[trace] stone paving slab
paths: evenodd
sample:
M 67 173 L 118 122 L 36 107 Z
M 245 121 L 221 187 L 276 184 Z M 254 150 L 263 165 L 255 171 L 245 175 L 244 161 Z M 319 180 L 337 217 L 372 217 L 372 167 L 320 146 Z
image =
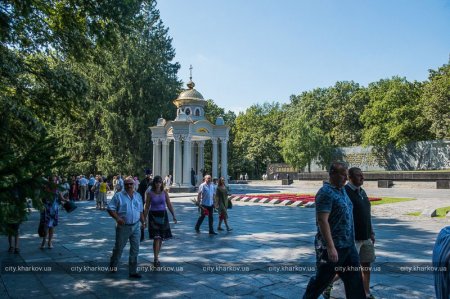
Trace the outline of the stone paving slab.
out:
M 197 208 L 190 201 L 196 195 L 188 193 L 171 197 L 180 223 L 171 226 L 174 239 L 164 242 L 160 258 L 162 265 L 171 269 L 161 272 L 150 271 L 153 258 L 152 243 L 148 238 L 142 243 L 139 258 L 139 266 L 151 272 L 140 271 L 144 274 L 142 280 L 129 280 L 128 275 L 128 245 L 125 249 L 118 274 L 111 274 L 97 271 L 75 272 L 69 267 L 80 265 L 107 265 L 114 242 L 114 222 L 105 211 L 96 210 L 94 201 L 77 203 L 79 208 L 70 214 L 60 211 L 60 224 L 57 228 L 53 249 L 39 249 L 40 241 L 37 235 L 38 214 L 35 210 L 21 227 L 21 254 L 8 254 L 6 236 L 0 240 L 0 258 L 2 265 L 0 276 L 0 298 L 49 298 L 53 297 L 114 298 L 230 298 L 297 298 L 301 296 L 313 271 L 274 271 L 275 267 L 286 265 L 309 266 L 314 264 L 313 240 L 315 233 L 315 209 L 294 208 L 290 206 L 273 205 L 236 201 L 229 213 L 229 221 L 234 230 L 214 236 L 207 235 L 207 220 L 203 223 L 200 235 L 193 230 L 198 214 Z M 397 263 L 426 262 L 430 261 L 435 238 L 440 229 L 450 223 L 448 219 L 434 219 L 422 218 L 412 221 L 393 218 L 388 215 L 374 215 L 374 226 L 377 233 L 377 262 L 384 266 Z M 388 270 L 372 274 L 372 290 L 376 298 L 433 298 L 433 276 L 429 273 L 402 273 Z M 45 264 L 53 267 L 51 272 L 16 273 L 6 272 L 3 266 L 7 263 Z M 247 190 L 278 192 L 304 192 L 308 190 L 290 187 L 250 186 Z M 419 203 L 426 200 L 432 203 L 443 199 L 444 195 L 438 192 L 416 190 Z M 333 292 L 333 298 L 344 298 L 343 288 L 338 285 Z M 241 268 L 223 268 L 230 264 Z M 207 266 L 220 268 L 212 271 Z

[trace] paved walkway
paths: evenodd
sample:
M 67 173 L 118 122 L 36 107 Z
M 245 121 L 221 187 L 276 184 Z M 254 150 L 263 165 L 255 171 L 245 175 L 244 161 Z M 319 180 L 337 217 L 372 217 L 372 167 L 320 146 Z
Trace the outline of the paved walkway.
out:
M 150 266 L 153 259 L 152 242 L 147 240 L 141 244 L 139 263 L 144 278 L 132 281 L 128 277 L 128 246 L 126 246 L 118 274 L 110 274 L 102 268 L 107 266 L 114 242 L 114 222 L 105 211 L 97 211 L 93 202 L 78 202 L 79 209 L 70 214 L 61 211 L 53 249 L 39 250 L 40 240 L 37 235 L 38 213 L 32 212 L 28 221 L 22 225 L 21 251 L 20 255 L 7 253 L 7 241 L 4 236 L 0 241 L 0 258 L 2 265 L 0 276 L 0 298 L 51 298 L 60 297 L 107 298 L 169 298 L 224 298 L 228 297 L 245 298 L 299 298 L 303 293 L 309 279 L 314 273 L 311 269 L 314 265 L 313 239 L 315 232 L 315 220 L 314 209 L 252 204 L 236 202 L 230 212 L 230 224 L 234 229 L 231 233 L 222 232 L 216 236 L 207 235 L 207 218 L 204 223 L 200 234 L 196 234 L 193 228 L 198 215 L 190 200 L 195 195 L 183 194 L 173 194 L 173 200 L 179 223 L 172 226 L 173 239 L 164 243 L 160 257 L 163 271 L 156 271 Z M 409 220 L 378 213 L 375 206 L 374 224 L 377 234 L 377 265 L 381 271 L 372 275 L 372 291 L 376 298 L 434 298 L 433 278 L 431 272 L 409 272 L 416 262 L 426 265 L 430 260 L 435 238 L 440 229 L 450 223 L 447 219 L 432 219 L 420 217 Z M 406 189 L 372 190 L 368 187 L 369 195 L 379 196 L 383 192 L 405 197 L 415 194 L 419 199 L 410 205 L 416 206 L 424 202 L 439 202 L 448 196 L 448 191 L 423 189 L 411 190 Z M 233 192 L 315 192 L 318 188 L 305 186 L 250 185 L 235 187 Z M 343 298 L 342 286 L 338 286 L 332 297 Z M 397 205 L 391 205 L 390 210 L 398 210 Z M 36 266 L 29 268 L 19 266 Z

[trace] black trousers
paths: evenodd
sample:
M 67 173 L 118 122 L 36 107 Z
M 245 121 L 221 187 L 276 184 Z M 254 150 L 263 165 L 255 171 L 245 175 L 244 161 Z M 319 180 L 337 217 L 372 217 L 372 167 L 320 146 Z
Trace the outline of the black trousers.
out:
M 343 281 L 347 299 L 365 299 L 366 297 L 363 285 L 361 272 L 359 268 L 360 264 L 359 256 L 355 246 L 353 245 L 347 248 L 337 248 L 338 256 L 338 262 L 335 263 L 328 261 L 328 254 L 326 250 L 323 251 L 323 255 L 324 262 L 318 262 L 316 275 L 309 280 L 303 299 L 315 299 L 319 297 L 325 289 L 332 281 L 336 273 L 338 274 Z
M 205 210 L 209 211 L 208 212 L 209 231 L 210 232 L 214 232 L 213 225 L 213 206 L 206 206 L 202 205 L 203 208 L 201 212 L 201 216 L 198 219 L 195 228 L 197 230 L 199 230 L 202 223 L 206 215 L 205 214 Z
M 88 199 L 92 201 L 93 199 L 94 201 L 94 191 L 92 191 L 92 187 L 95 185 L 88 185 L 88 189 L 89 197 L 87 197 Z

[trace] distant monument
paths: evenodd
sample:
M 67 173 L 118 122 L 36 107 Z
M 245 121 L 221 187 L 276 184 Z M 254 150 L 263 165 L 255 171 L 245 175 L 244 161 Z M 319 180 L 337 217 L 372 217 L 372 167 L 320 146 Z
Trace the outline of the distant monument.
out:
M 219 142 L 221 145 L 221 176 L 225 178 L 227 186 L 228 184 L 227 161 L 227 144 L 229 137 L 229 132 L 230 128 L 226 126 L 222 117 L 218 117 L 215 122 L 215 125 L 210 123 L 206 118 L 204 109 L 206 102 L 201 94 L 195 89 L 195 85 L 192 79 L 192 66 L 190 66 L 190 80 L 187 84 L 188 89 L 181 92 L 178 97 L 173 102 L 177 108 L 177 117 L 172 121 L 167 121 L 163 118 L 159 118 L 156 126 L 151 127 L 153 148 L 153 175 L 160 175 L 164 177 L 169 174 L 169 147 L 171 142 L 174 141 L 173 164 L 173 182 L 169 192 L 185 192 L 194 190 L 194 186 L 191 183 L 191 168 L 198 175 L 197 184 L 201 183 L 200 174 L 202 169 L 212 169 L 212 177 L 219 177 L 218 166 Z M 212 140 L 212 163 L 211 167 L 205 167 L 204 162 L 204 145 L 207 140 Z
M 359 146 L 337 148 L 334 155 L 334 160 L 341 160 L 346 162 L 352 167 L 358 167 L 365 171 L 402 171 L 425 170 L 441 170 L 450 169 L 450 140 L 434 140 L 430 141 L 424 141 L 412 142 L 399 148 L 392 147 L 388 147 L 380 154 L 375 153 L 372 146 L 365 147 Z M 323 171 L 324 167 L 320 166 L 315 160 L 311 166 L 311 171 Z

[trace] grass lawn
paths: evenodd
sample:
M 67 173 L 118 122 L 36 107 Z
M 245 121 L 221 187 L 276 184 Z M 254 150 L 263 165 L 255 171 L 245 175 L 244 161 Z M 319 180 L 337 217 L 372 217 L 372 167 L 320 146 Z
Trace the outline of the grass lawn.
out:
M 448 211 L 449 213 L 450 209 L 450 206 L 448 206 L 446 207 L 438 208 L 436 211 L 436 217 L 445 217 Z
M 416 200 L 413 198 L 400 198 L 386 197 L 382 197 L 382 199 L 378 201 L 373 201 L 372 200 L 371 205 L 376 205 L 387 204 L 400 202 Z
M 417 212 L 411 212 L 406 214 L 406 215 L 415 216 L 420 216 L 421 214 L 421 212 L 419 211 Z

